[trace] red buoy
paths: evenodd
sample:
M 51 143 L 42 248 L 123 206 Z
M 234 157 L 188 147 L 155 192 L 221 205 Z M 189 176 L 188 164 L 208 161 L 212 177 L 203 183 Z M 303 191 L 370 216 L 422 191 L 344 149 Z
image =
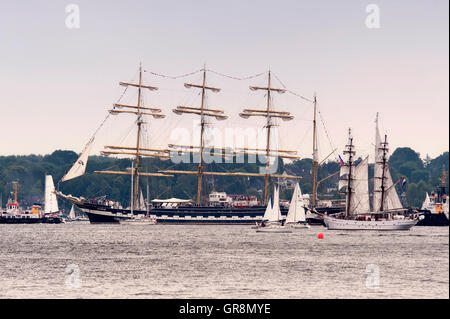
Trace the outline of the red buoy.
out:
M 323 239 L 324 237 L 323 233 L 319 233 L 318 236 L 319 239 Z

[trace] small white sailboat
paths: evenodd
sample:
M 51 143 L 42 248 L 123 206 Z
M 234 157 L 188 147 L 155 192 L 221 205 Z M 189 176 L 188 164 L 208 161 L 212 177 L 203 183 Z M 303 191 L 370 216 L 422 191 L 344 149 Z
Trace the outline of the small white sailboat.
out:
M 271 198 L 268 204 L 262 221 L 256 228 L 256 232 L 269 233 L 291 233 L 292 231 L 282 224 L 281 210 L 279 204 L 279 191 L 278 187 L 275 187 L 274 192 L 274 201 L 272 206 Z
M 69 215 L 70 220 L 75 220 L 76 218 L 74 207 L 74 205 L 72 205 Z
M 59 214 L 59 210 L 57 198 L 55 193 L 55 189 L 52 176 L 50 175 L 46 175 L 45 178 L 45 193 L 44 212 L 44 216 L 51 219 L 55 219 L 60 220 L 60 222 L 64 223 L 64 219 L 60 218 Z
M 286 227 L 297 229 L 301 229 L 310 228 L 306 221 L 306 215 L 304 206 L 303 196 L 300 187 L 298 183 L 296 183 L 289 208 L 285 223 Z

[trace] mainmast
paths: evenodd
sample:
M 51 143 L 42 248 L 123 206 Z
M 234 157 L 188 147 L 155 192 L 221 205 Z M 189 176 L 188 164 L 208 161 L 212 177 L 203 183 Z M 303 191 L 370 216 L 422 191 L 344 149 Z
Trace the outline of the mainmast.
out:
M 382 157 L 381 162 L 382 166 L 381 187 L 380 185 L 381 190 L 381 194 L 380 211 L 384 211 L 384 205 L 386 193 L 386 184 L 385 182 L 387 178 L 386 175 L 387 166 L 388 162 L 387 158 L 388 148 L 387 135 L 385 135 L 384 143 L 383 141 L 380 146 L 380 150 L 382 151 Z
M 271 128 L 276 125 L 273 123 L 272 118 L 280 118 L 286 121 L 292 120 L 294 118 L 289 112 L 277 111 L 272 110 L 272 97 L 271 95 L 272 91 L 281 94 L 286 92 L 286 89 L 274 88 L 271 85 L 271 72 L 269 69 L 268 74 L 268 82 L 267 87 L 250 86 L 250 90 L 260 90 L 267 91 L 267 100 L 266 109 L 245 109 L 239 115 L 243 118 L 247 119 L 253 116 L 261 116 L 266 118 L 266 123 L 265 127 L 267 130 L 266 150 L 258 149 L 254 149 L 257 151 L 265 151 L 266 159 L 266 166 L 264 176 L 265 180 L 264 203 L 267 204 L 268 196 L 269 177 L 276 175 L 269 173 L 270 157 L 293 158 L 298 158 L 295 151 L 285 150 L 271 150 L 271 143 L 270 139 L 271 133 Z M 286 176 L 286 178 L 300 178 L 296 176 Z
M 161 119 L 166 117 L 164 116 L 159 108 L 145 107 L 141 105 L 142 97 L 142 90 L 147 89 L 151 91 L 154 91 L 158 89 L 157 87 L 145 85 L 142 84 L 142 67 L 140 64 L 139 71 L 139 80 L 137 84 L 136 83 L 120 82 L 121 86 L 138 88 L 138 97 L 136 105 L 113 104 L 113 109 L 108 112 L 113 115 L 124 113 L 129 114 L 134 114 L 137 118 L 136 122 L 137 128 L 136 147 L 119 146 L 109 145 L 104 147 L 111 150 L 105 150 L 101 152 L 104 155 L 109 155 L 113 154 L 118 155 L 131 155 L 135 156 L 134 167 L 129 172 L 121 171 L 95 171 L 95 173 L 133 175 L 134 186 L 132 184 L 133 192 L 131 207 L 137 208 L 137 204 L 139 185 L 139 176 L 156 176 L 171 177 L 173 176 L 159 173 L 146 173 L 140 172 L 140 157 L 143 156 L 165 158 L 169 158 L 168 150 L 145 148 L 141 148 L 141 126 L 145 123 L 143 120 L 143 115 L 149 115 L 156 119 Z M 120 110 L 123 108 L 132 110 Z
M 197 173 L 197 204 L 200 205 L 201 203 L 202 183 L 204 172 L 203 156 L 204 150 L 204 140 L 205 126 L 208 124 L 205 117 L 214 117 L 218 120 L 224 120 L 228 118 L 222 110 L 205 108 L 205 99 L 207 90 L 211 91 L 215 93 L 220 92 L 220 88 L 206 86 L 206 69 L 204 66 L 203 71 L 202 85 L 187 83 L 184 84 L 186 88 L 197 88 L 201 89 L 201 102 L 200 107 L 178 106 L 172 111 L 177 115 L 186 114 L 194 114 L 200 116 L 200 124 L 201 128 L 200 137 L 200 147 L 186 146 L 192 150 L 187 152 L 192 153 L 199 153 L 199 161 Z M 185 148 L 185 146 L 175 145 L 169 145 L 169 147 L 181 148 Z M 188 174 L 192 172 L 180 171 L 172 171 L 175 173 L 184 173 Z M 197 151 L 193 149 L 199 149 Z

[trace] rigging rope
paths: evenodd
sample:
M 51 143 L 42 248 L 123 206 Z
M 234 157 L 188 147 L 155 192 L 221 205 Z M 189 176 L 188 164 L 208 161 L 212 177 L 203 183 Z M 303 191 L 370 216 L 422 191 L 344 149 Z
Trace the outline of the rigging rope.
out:
M 171 76 L 158 73 L 148 70 L 143 70 L 143 71 L 151 74 L 157 76 L 165 78 L 174 79 L 176 79 L 186 77 L 192 75 L 193 75 L 202 71 L 203 71 L 203 67 L 202 69 L 192 72 L 176 76 Z
M 293 95 L 298 97 L 311 103 L 313 103 L 315 102 L 299 94 L 288 89 L 287 88 L 286 86 L 272 70 L 271 72 L 280 83 L 286 91 L 287 92 L 293 94 Z
M 256 78 L 267 73 L 268 72 L 264 72 L 249 76 L 243 77 L 241 78 L 229 75 L 224 74 L 210 69 L 207 69 L 205 70 L 218 75 L 224 77 L 236 80 L 247 80 L 251 79 Z
M 336 162 L 337 160 L 339 163 L 339 159 L 336 152 L 337 148 L 334 147 L 333 144 L 331 137 L 329 135 L 327 130 L 321 113 L 319 109 L 318 111 L 319 117 L 321 121 L 326 135 L 330 144 L 331 149 L 335 151 L 332 152 L 335 153 Z

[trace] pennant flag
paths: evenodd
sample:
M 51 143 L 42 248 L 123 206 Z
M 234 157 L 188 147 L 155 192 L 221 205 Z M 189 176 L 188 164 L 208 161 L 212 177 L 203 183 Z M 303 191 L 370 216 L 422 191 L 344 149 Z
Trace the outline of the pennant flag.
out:
M 338 155 L 339 157 L 339 161 L 340 159 L 341 166 L 344 166 L 344 163 L 340 155 Z

